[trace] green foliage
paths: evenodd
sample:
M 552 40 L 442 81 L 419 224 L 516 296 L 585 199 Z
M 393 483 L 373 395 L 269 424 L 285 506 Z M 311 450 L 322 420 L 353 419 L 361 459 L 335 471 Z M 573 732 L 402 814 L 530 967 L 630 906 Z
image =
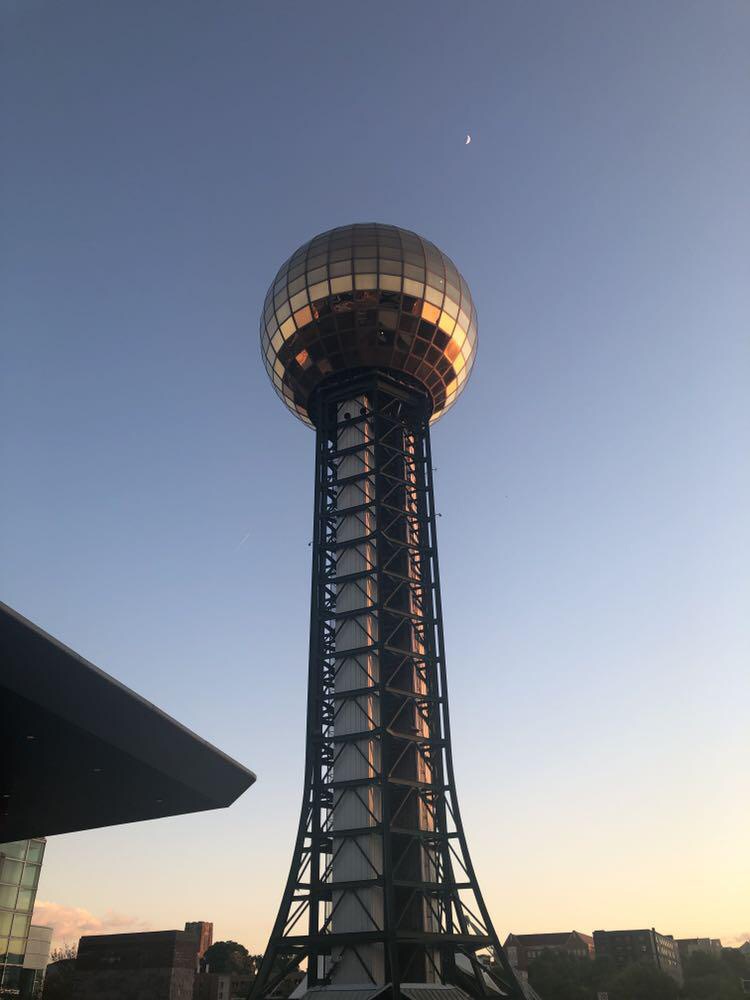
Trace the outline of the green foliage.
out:
M 607 992 L 610 1000 L 743 1000 L 747 995 L 742 992 L 741 979 L 750 979 L 750 961 L 737 949 L 723 949 L 721 958 L 703 953 L 695 953 L 683 966 L 685 985 L 681 990 L 670 976 L 649 964 L 634 964 L 620 970 L 608 959 L 599 958 L 592 961 L 552 951 L 545 952 L 529 965 L 529 982 L 543 1000 L 596 1000 L 597 992 Z
M 247 949 L 242 945 L 234 941 L 216 941 L 207 949 L 203 957 L 203 961 L 211 972 L 227 974 L 232 972 L 239 973 L 255 972 L 255 956 L 250 956 Z
M 721 958 L 722 967 L 726 973 L 741 979 L 750 979 L 750 959 L 737 949 L 731 948 L 723 948 Z
M 616 973 L 615 966 L 609 958 L 588 959 L 575 957 L 562 952 L 549 951 L 544 952 L 529 965 L 529 982 L 543 1000 L 596 1000 L 597 991 L 606 991 Z
M 684 965 L 685 986 L 681 996 L 688 1000 L 740 1000 L 747 995 L 742 992 L 741 979 L 750 979 L 750 964 L 742 953 L 734 949 L 723 949 L 720 958 L 703 953 L 694 953 Z
M 592 964 L 589 960 L 574 957 L 564 953 L 549 950 L 544 952 L 529 964 L 529 983 L 543 1000 L 590 1000 L 591 995 L 586 982 L 586 973 L 591 971 L 583 968 Z
M 263 956 L 260 954 L 255 955 L 249 954 L 247 960 L 246 967 L 247 971 L 255 975 L 257 974 Z
M 52 949 L 49 958 L 50 963 L 61 961 L 75 960 L 77 956 L 78 946 L 75 944 L 69 944 L 67 941 L 62 944 Z
M 614 977 L 607 991 L 609 995 L 609 1000 L 677 1000 L 679 993 L 678 983 L 670 976 L 652 965 L 643 963 L 636 963 L 626 967 Z

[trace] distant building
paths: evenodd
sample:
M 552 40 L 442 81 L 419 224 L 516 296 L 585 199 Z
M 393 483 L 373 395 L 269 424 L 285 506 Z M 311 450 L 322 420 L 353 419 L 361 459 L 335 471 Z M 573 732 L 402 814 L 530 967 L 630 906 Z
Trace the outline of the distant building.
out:
M 184 931 L 192 934 L 198 939 L 198 945 L 197 958 L 200 960 L 213 942 L 213 923 L 204 921 L 186 922 Z
M 121 1000 L 125 997 L 136 997 L 140 1000 L 192 1000 L 196 971 L 199 937 L 193 932 L 171 930 L 165 931 L 89 936 L 81 937 L 76 961 L 73 994 L 77 1000 Z
M 639 962 L 654 965 L 674 978 L 681 985 L 683 981 L 682 968 L 678 946 L 672 935 L 661 935 L 653 928 L 647 929 L 610 931 L 596 930 L 593 935 L 596 957 L 609 957 L 620 967 Z
M 58 995 L 62 993 L 70 995 L 72 991 L 72 985 L 75 972 L 76 958 L 63 958 L 49 963 L 46 968 L 44 980 L 44 988 L 45 992 L 49 989 L 58 991 Z M 67 984 L 71 985 L 67 989 Z
M 750 957 L 750 941 L 747 941 L 737 949 L 743 954 L 748 957 Z
M 512 966 L 520 972 L 527 973 L 529 963 L 546 951 L 551 951 L 568 954 L 574 957 L 583 958 L 593 957 L 594 942 L 592 937 L 573 930 L 568 932 L 533 934 L 509 934 L 504 944 L 504 949 Z
M 205 972 L 196 976 L 194 1000 L 246 1000 L 254 978 L 254 973 L 215 973 Z
M 33 910 L 45 847 L 45 840 L 41 838 L 0 843 L 0 997 L 18 997 L 24 1000 L 32 997 L 36 978 L 36 969 L 24 966 L 31 926 L 31 915 Z
M 699 953 L 704 953 L 717 958 L 721 958 L 722 946 L 720 939 L 700 938 L 689 938 L 687 939 L 677 939 L 677 943 L 681 960 L 683 964 L 692 954 Z

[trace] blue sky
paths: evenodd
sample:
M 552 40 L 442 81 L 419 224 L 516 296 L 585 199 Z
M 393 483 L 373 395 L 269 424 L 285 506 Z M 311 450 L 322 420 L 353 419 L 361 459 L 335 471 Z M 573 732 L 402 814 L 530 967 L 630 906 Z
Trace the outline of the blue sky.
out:
M 257 784 L 231 811 L 52 839 L 39 896 L 61 908 L 161 928 L 212 918 L 218 934 L 261 949 L 280 896 L 294 838 L 302 779 L 313 457 L 313 435 L 279 405 L 259 361 L 258 320 L 266 288 L 283 259 L 316 232 L 353 221 L 383 221 L 419 231 L 452 256 L 472 287 L 481 321 L 479 356 L 468 390 L 433 435 L 457 779 L 473 859 L 500 933 L 654 925 L 665 933 L 732 937 L 748 930 L 747 801 L 750 591 L 749 342 L 750 7 L 743 2 L 399 3 L 5 3 L 0 85 L 3 142 L 0 318 L 3 332 L 0 578 L 2 599 L 259 773 Z

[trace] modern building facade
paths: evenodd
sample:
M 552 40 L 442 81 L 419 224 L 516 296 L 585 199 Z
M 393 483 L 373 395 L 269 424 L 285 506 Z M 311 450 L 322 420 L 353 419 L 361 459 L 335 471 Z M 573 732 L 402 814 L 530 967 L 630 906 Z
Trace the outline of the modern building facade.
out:
M 568 932 L 532 934 L 509 934 L 504 943 L 504 947 L 509 960 L 518 971 L 527 972 L 530 963 L 545 952 L 550 951 L 567 954 L 576 958 L 592 958 L 594 954 L 594 942 L 592 937 L 574 930 Z
M 673 935 L 664 935 L 650 929 L 608 931 L 596 930 L 593 935 L 596 957 L 610 957 L 619 968 L 637 962 L 651 964 L 673 977 L 678 983 L 683 984 L 683 975 L 679 949 Z
M 32 916 L 45 848 L 45 839 L 37 838 L 0 844 L 0 996 L 17 996 L 25 998 L 33 996 L 37 970 L 33 966 L 24 968 L 30 933 Z
M 199 938 L 191 931 L 163 931 L 108 935 L 87 936 L 80 939 L 74 977 L 74 995 L 77 1000 L 123 1000 L 130 997 L 140 1000 L 193 1000 Z
M 282 267 L 268 291 L 261 320 L 261 354 L 275 389 L 289 410 L 316 431 L 315 505 L 305 787 L 297 839 L 285 892 L 252 993 L 253 1000 L 271 995 L 284 974 L 306 962 L 308 991 L 332 991 L 339 1000 L 430 996 L 435 987 L 448 990 L 446 1000 L 493 995 L 520 997 L 523 989 L 497 938 L 470 859 L 455 789 L 448 706 L 429 426 L 453 405 L 466 384 L 476 355 L 477 316 L 467 284 L 447 255 L 416 234 L 388 225 L 346 226 L 323 234 L 300 247 Z M 491 951 L 498 959 L 493 966 L 481 961 Z

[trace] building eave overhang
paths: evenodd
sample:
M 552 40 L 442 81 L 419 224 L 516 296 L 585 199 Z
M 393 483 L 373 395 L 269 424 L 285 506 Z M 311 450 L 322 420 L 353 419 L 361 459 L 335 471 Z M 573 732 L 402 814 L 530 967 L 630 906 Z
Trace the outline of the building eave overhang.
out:
M 75 831 L 230 806 L 255 780 L 255 775 L 0 601 L 0 725 L 2 752 L 0 756 L 0 842 Z

